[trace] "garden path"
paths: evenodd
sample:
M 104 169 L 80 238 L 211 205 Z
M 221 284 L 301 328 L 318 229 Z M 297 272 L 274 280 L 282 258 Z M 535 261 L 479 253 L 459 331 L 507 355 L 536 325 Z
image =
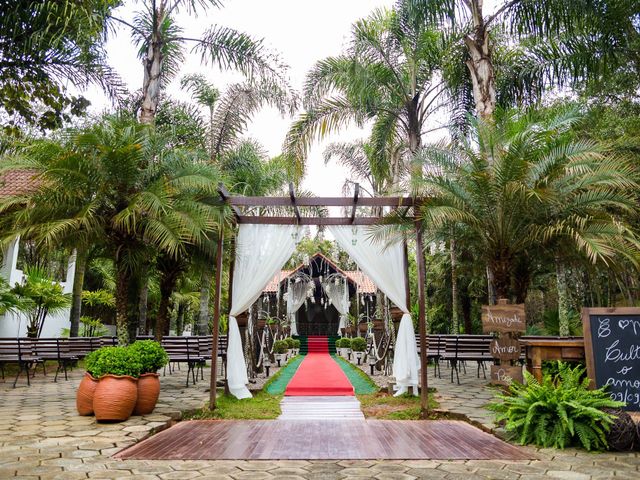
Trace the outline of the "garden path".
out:
M 152 415 L 132 418 L 120 424 L 97 425 L 92 417 L 78 417 L 75 411 L 75 390 L 82 376 L 79 370 L 73 372 L 69 381 L 53 382 L 51 377 L 36 376 L 31 388 L 23 387 L 12 389 L 10 383 L 0 383 L 0 478 L 18 477 L 23 479 L 132 478 L 139 480 L 175 479 L 258 480 L 282 479 L 297 480 L 360 478 L 394 479 L 441 478 L 472 480 L 484 478 L 529 480 L 551 478 L 582 480 L 615 478 L 635 480 L 640 477 L 640 453 L 589 453 L 575 449 L 563 450 L 525 448 L 540 459 L 535 461 L 508 461 L 494 460 L 452 461 L 430 460 L 395 461 L 346 460 L 318 461 L 179 461 L 115 460 L 112 455 L 180 416 L 181 411 L 201 407 L 208 398 L 208 382 L 202 380 L 194 387 L 184 388 L 186 368 L 174 375 L 161 378 L 163 385 L 158 409 Z M 460 390 L 443 378 L 441 387 L 430 377 L 431 385 L 441 388 L 441 408 L 462 409 L 463 400 L 457 401 Z M 461 377 L 462 389 L 469 390 L 472 384 Z M 203 375 L 208 379 L 208 368 Z

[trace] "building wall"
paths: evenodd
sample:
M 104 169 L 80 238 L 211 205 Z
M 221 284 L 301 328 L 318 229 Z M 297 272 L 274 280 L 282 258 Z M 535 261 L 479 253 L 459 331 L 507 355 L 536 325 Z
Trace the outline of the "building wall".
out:
M 17 263 L 19 248 L 19 239 L 16 239 L 3 254 L 3 262 L 0 268 L 0 275 L 12 285 L 23 282 L 24 274 L 22 270 L 17 269 Z M 0 316 L 0 337 L 19 337 L 26 336 L 27 320 L 25 314 L 15 313 L 8 313 Z M 42 331 L 41 337 L 59 337 L 63 328 L 70 328 L 70 309 L 66 309 L 54 315 L 52 314 L 47 315 Z M 65 293 L 72 293 L 75 270 L 75 253 L 69 259 L 65 281 L 60 283 Z

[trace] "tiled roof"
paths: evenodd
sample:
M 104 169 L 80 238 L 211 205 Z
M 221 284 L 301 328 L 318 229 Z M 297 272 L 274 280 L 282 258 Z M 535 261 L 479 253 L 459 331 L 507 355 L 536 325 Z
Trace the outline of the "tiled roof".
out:
M 367 275 L 360 271 L 344 271 L 344 273 L 350 280 L 358 285 L 358 290 L 362 293 L 376 293 L 376 286 Z M 273 293 L 277 292 L 279 282 L 281 282 L 294 272 L 297 270 L 281 270 L 268 284 L 263 291 L 269 293 Z
M 33 177 L 35 173 L 31 170 L 10 170 L 0 175 L 0 198 L 3 198 L 24 193 L 32 189 L 36 186 L 36 181 Z

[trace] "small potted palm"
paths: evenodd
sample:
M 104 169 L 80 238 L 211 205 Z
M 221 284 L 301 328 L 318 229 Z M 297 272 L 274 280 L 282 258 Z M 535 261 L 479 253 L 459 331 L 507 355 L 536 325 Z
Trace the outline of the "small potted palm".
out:
M 130 417 L 136 405 L 137 397 L 137 386 L 138 378 L 142 369 L 142 365 L 130 348 L 121 346 L 115 347 L 101 347 L 92 368 L 93 375 L 99 378 L 94 394 L 93 403 L 93 408 L 97 421 L 124 421 Z
M 283 340 L 276 340 L 273 346 L 273 350 L 279 367 L 281 366 L 281 362 L 286 355 L 288 348 L 287 342 Z
M 367 344 L 365 339 L 361 337 L 356 337 L 351 340 L 351 349 L 355 354 L 357 361 L 358 365 L 360 364 L 365 352 Z
M 158 370 L 165 366 L 168 362 L 168 355 L 161 345 L 157 341 L 151 340 L 141 340 L 134 343 L 128 347 L 141 364 L 141 371 L 138 383 L 138 395 L 136 405 L 133 414 L 140 415 L 150 414 L 154 409 L 158 399 L 160 391 L 160 384 Z

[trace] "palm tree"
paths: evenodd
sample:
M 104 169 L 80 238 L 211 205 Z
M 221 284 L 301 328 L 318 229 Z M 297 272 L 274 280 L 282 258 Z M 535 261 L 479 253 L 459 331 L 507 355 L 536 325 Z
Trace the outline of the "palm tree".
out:
M 374 197 L 388 194 L 399 187 L 398 182 L 404 173 L 404 166 L 402 162 L 402 147 L 394 148 L 394 155 L 390 160 L 384 155 L 379 154 L 371 143 L 360 140 L 352 142 L 332 143 L 327 146 L 323 153 L 325 165 L 334 160 L 349 171 L 349 177 L 342 188 L 345 193 L 351 190 L 353 184 L 358 183 L 365 194 Z
M 581 117 L 572 111 L 545 118 L 500 111 L 492 122 L 472 119 L 469 138 L 461 137 L 451 146 L 442 144 L 424 148 L 421 154 L 422 161 L 430 167 L 423 179 L 416 181 L 417 191 L 427 199 L 419 212 L 426 239 L 437 240 L 448 237 L 451 227 L 460 231 L 466 242 L 471 243 L 490 270 L 498 297 L 509 298 L 514 294 L 524 299 L 523 291 L 515 292 L 512 280 L 519 262 L 544 254 L 572 251 L 591 263 L 613 264 L 628 260 L 637 264 L 639 250 L 637 239 L 628 222 L 628 215 L 637 211 L 633 193 L 637 187 L 637 172 L 626 160 L 608 152 L 603 145 L 573 138 L 569 130 Z M 526 292 L 528 282 L 515 283 Z
M 55 245 L 59 240 L 79 236 L 99 242 L 114 260 L 116 279 L 116 321 L 119 339 L 124 344 L 129 342 L 128 324 L 129 320 L 128 295 L 132 280 L 139 266 L 155 251 L 177 258 L 183 254 L 187 245 L 200 245 L 216 227 L 215 223 L 220 206 L 206 200 L 214 195 L 219 176 L 216 168 L 194 158 L 194 152 L 166 149 L 151 129 L 125 118 L 108 118 L 83 131 L 69 132 L 63 149 L 54 141 L 43 140 L 23 150 L 23 156 L 13 161 L 9 168 L 32 168 L 41 182 L 37 191 L 5 201 L 0 207 L 1 212 L 11 212 L 11 222 L 15 233 Z M 31 207 L 21 211 L 11 210 L 12 205 L 26 203 Z
M 638 39 L 637 16 L 637 3 L 631 0 L 608 0 L 597 2 L 589 0 L 502 0 L 491 15 L 485 14 L 483 0 L 399 0 L 397 8 L 400 16 L 420 20 L 426 25 L 440 24 L 450 32 L 452 37 L 457 37 L 466 50 L 464 61 L 470 76 L 476 115 L 488 122 L 492 117 L 497 106 L 496 38 L 505 31 L 515 36 L 520 42 L 519 66 L 514 85 L 519 90 L 535 89 L 541 92 L 544 85 L 567 85 L 597 80 L 605 73 L 629 62 L 640 68 L 640 61 L 634 53 L 633 42 Z
M 26 314 L 28 319 L 27 332 L 27 336 L 33 338 L 38 338 L 42 331 L 46 319 L 48 315 L 57 313 L 71 305 L 71 296 L 63 291 L 62 286 L 49 277 L 44 269 L 38 268 L 30 267 L 25 270 L 25 280 L 23 284 L 16 284 L 12 291 L 20 298 L 20 310 Z
M 246 34 L 227 27 L 212 26 L 199 38 L 194 38 L 184 35 L 183 29 L 175 23 L 175 13 L 182 9 L 190 13 L 196 13 L 200 10 L 205 12 L 211 7 L 218 8 L 222 6 L 222 0 L 151 0 L 146 2 L 144 10 L 138 12 L 132 23 L 116 17 L 114 19 L 129 28 L 138 47 L 144 70 L 140 119 L 141 123 L 150 123 L 154 120 L 160 99 L 161 90 L 177 73 L 184 58 L 185 45 L 192 45 L 191 52 L 200 54 L 204 64 L 210 62 L 224 70 L 234 69 L 241 72 L 249 79 L 259 79 L 270 84 L 272 88 L 284 92 L 290 90 L 283 73 L 287 67 L 274 55 L 266 50 L 261 40 L 256 40 Z
M 447 87 L 438 76 L 449 46 L 447 37 L 434 25 L 403 18 L 394 10 L 379 9 L 353 25 L 350 45 L 343 55 L 327 58 L 316 63 L 307 76 L 304 90 L 305 112 L 292 126 L 285 141 L 285 152 L 298 163 L 298 168 L 301 172 L 311 142 L 343 127 L 353 121 L 361 125 L 368 121 L 374 121 L 370 142 L 376 151 L 385 152 L 390 145 L 406 144 L 409 152 L 414 153 L 421 147 L 423 134 L 441 127 L 432 123 L 430 115 L 442 105 Z
M 13 292 L 8 283 L 3 277 L 0 277 L 0 316 L 8 312 L 13 312 L 19 310 L 20 300 L 18 296 Z
M 239 140 L 252 118 L 263 106 L 272 106 L 278 109 L 281 114 L 292 114 L 296 108 L 296 98 L 278 89 L 273 89 L 268 82 L 248 82 L 230 85 L 220 96 L 213 85 L 200 76 L 189 76 L 184 78 L 182 84 L 192 92 L 197 103 L 207 107 L 209 116 L 207 137 L 210 161 L 229 174 L 231 182 L 231 188 L 234 192 L 246 194 L 263 195 L 274 189 L 280 188 L 285 181 L 284 162 L 276 160 L 267 161 L 261 147 L 257 143 Z M 212 269 L 215 245 L 212 239 L 199 254 L 204 266 L 202 270 L 200 282 L 201 286 L 200 305 L 197 326 L 197 332 L 207 332 L 209 327 L 209 306 L 210 292 L 214 273 Z M 250 165 L 249 170 L 244 170 L 241 164 Z

